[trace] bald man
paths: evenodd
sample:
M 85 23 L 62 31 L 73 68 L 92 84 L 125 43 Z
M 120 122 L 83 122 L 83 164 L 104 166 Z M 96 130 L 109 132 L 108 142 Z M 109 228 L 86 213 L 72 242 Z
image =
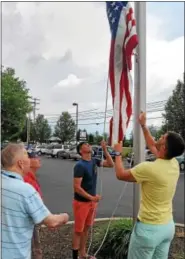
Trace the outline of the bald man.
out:
M 3 168 L 2 173 L 2 231 L 2 259 L 11 259 L 15 258 L 24 259 L 31 259 L 31 242 L 33 234 L 34 225 L 42 223 L 51 228 L 55 228 L 67 223 L 68 219 L 68 214 L 64 213 L 59 215 L 53 215 L 46 207 L 35 189 L 29 184 L 24 182 L 23 177 L 30 167 L 30 161 L 27 152 L 22 144 L 14 144 L 10 143 L 7 147 L 2 150 L 1 159 L 1 164 Z

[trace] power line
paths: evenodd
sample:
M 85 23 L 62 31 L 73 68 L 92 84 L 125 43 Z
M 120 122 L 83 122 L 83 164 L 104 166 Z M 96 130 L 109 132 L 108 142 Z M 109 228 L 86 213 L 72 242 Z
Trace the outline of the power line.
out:
M 85 126 L 90 125 L 97 125 L 102 124 L 105 122 L 98 122 L 100 123 L 95 123 L 83 124 L 79 124 L 80 127 L 80 125 L 83 126 L 87 125 Z M 157 119 L 161 119 L 164 117 L 160 116 L 159 117 L 147 118 L 147 120 Z M 109 124 L 109 120 L 108 122 L 105 123 L 107 124 Z M 129 120 L 132 121 L 133 121 L 133 119 Z
M 83 124 L 78 124 L 79 126 L 82 125 L 97 125 L 102 124 L 105 122 L 94 122 L 92 123 L 83 123 L 85 124 L 81 123 Z M 161 116 L 157 116 L 159 117 L 155 117 L 147 118 L 147 120 L 157 119 L 161 119 L 164 117 Z M 50 122 L 50 124 L 54 124 L 57 122 Z M 112 116 L 111 117 L 107 117 L 107 119 L 111 118 Z M 107 124 L 110 122 L 108 121 L 106 123 Z M 132 121 L 133 121 L 133 119 L 129 120 Z
M 88 117 L 91 113 L 92 115 L 99 114 L 104 114 L 104 111 L 100 111 L 98 112 L 99 109 L 98 108 L 96 109 L 87 110 L 79 112 L 79 117 L 81 114 L 81 116 L 85 115 L 83 116 L 88 115 Z M 162 108 L 161 106 L 165 104 L 168 101 L 166 100 L 161 100 L 163 101 L 159 101 L 147 103 L 148 108 L 156 108 L 160 106 Z M 59 114 L 44 114 L 45 117 L 49 117 L 50 116 L 54 117 L 58 117 L 62 114 L 61 113 Z M 109 109 L 108 111 L 107 109 L 107 113 L 113 112 L 113 109 Z M 77 115 L 74 113 L 70 113 L 71 116 L 74 117 Z M 85 114 L 88 113 L 90 114 Z
M 81 118 L 80 120 L 80 118 L 77 120 L 82 121 L 94 120 L 98 119 L 96 120 L 100 119 L 104 119 L 104 114 L 103 114 L 99 116 L 98 117 L 98 113 L 96 117 Z M 157 112 L 164 111 L 164 108 L 159 108 L 161 109 L 156 109 L 148 110 L 147 113 L 152 113 Z M 50 117 L 49 119 L 58 121 L 57 120 L 57 118 L 53 117 Z M 106 114 L 108 115 L 107 118 L 111 118 L 113 115 L 109 113 L 110 114 Z M 133 113 L 132 115 L 134 115 Z
M 89 113 L 95 111 L 99 110 L 97 109 L 99 108 L 95 109 L 87 110 L 79 112 L 79 114 L 84 113 Z M 60 116 L 61 114 L 62 113 L 58 114 L 45 114 L 43 115 L 47 117 L 51 115 L 52 116 Z M 77 113 L 69 113 L 72 115 L 77 116 L 75 114 Z

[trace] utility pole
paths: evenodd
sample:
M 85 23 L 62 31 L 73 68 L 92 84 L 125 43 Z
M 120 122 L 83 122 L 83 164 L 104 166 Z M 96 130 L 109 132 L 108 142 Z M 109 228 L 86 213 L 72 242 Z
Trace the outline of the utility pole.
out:
M 135 2 L 135 7 L 136 25 L 139 42 L 137 49 L 137 56 L 135 57 L 134 78 L 134 166 L 141 162 L 145 160 L 145 143 L 143 134 L 140 126 L 138 122 L 138 118 L 141 111 L 146 112 L 146 2 Z M 140 186 L 134 183 L 133 198 L 133 218 L 134 224 L 137 220 L 138 213 L 140 202 Z
M 36 106 L 40 104 L 40 102 L 37 102 L 41 100 L 37 98 L 33 98 L 33 101 L 31 103 L 33 106 L 33 120 L 35 124 L 36 116 L 36 110 L 39 110 L 35 107 L 38 107 Z
M 27 142 L 26 140 L 27 144 L 27 148 L 29 146 L 30 138 L 30 112 L 27 116 Z
M 37 98 L 32 98 L 33 101 L 29 102 L 34 106 L 32 106 L 33 110 L 32 109 L 33 113 L 33 121 L 35 125 L 36 117 L 36 110 L 38 110 L 37 107 L 38 104 L 39 106 L 40 102 L 37 102 L 41 100 Z M 30 122 L 31 118 L 30 117 L 30 113 L 29 116 L 29 137 L 30 135 Z M 35 135 L 34 137 L 34 142 L 35 140 Z M 27 125 L 27 129 L 28 131 L 28 127 Z
M 76 106 L 76 146 L 78 142 L 78 111 L 79 113 L 78 108 L 78 103 L 75 103 L 74 101 L 73 106 Z

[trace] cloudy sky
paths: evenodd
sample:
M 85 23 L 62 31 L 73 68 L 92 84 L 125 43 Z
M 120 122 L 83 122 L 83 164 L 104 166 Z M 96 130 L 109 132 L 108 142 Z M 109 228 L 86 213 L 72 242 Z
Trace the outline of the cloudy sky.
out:
M 74 3 L 66 2 L 2 2 L 2 55 L 3 65 L 15 68 L 17 75 L 25 80 L 30 90 L 31 95 L 40 99 L 39 112 L 52 117 L 52 121 L 56 119 L 58 114 L 66 110 L 74 114 L 76 108 L 71 106 L 74 101 L 78 102 L 80 111 L 96 109 L 96 111 L 104 111 L 106 86 L 109 54 L 110 39 L 110 35 L 106 12 L 104 3 L 86 2 L 78 2 Z M 166 2 L 151 2 L 147 4 L 147 102 L 166 100 L 171 93 L 177 80 L 182 77 L 184 69 L 184 3 Z M 104 129 L 101 123 L 99 126 L 93 125 L 81 125 L 80 128 L 86 128 L 91 131 L 100 130 Z M 84 119 L 79 121 L 79 124 L 84 124 L 102 122 L 103 120 L 96 119 L 88 121 Z M 109 95 L 108 108 L 111 109 L 111 98 Z M 90 113 L 91 117 L 95 118 L 97 113 Z M 151 117 L 156 115 L 151 114 Z

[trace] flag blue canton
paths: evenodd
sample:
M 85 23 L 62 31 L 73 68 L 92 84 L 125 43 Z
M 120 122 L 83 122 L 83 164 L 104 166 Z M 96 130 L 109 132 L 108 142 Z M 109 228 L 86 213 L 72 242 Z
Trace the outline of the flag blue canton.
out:
M 122 1 L 114 2 L 110 1 L 112 2 L 106 2 L 107 10 L 107 15 L 110 27 L 112 38 L 113 39 L 115 39 L 116 38 L 117 30 L 119 22 L 122 9 L 126 7 L 128 3 L 127 1 Z

